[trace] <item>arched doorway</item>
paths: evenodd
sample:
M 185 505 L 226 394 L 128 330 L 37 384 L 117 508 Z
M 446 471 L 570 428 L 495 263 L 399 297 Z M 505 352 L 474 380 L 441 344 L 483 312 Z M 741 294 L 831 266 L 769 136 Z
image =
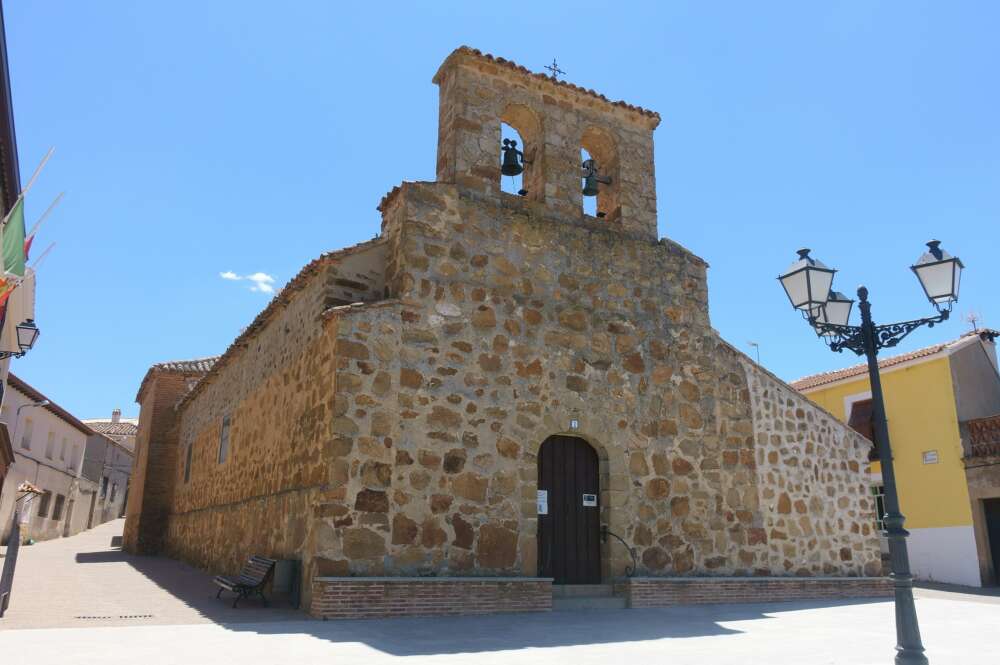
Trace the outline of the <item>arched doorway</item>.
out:
M 538 519 L 538 568 L 540 576 L 554 578 L 554 584 L 596 584 L 601 583 L 599 481 L 599 461 L 597 453 L 585 440 L 577 437 L 556 435 L 546 439 L 539 450 L 538 465 L 539 512 Z

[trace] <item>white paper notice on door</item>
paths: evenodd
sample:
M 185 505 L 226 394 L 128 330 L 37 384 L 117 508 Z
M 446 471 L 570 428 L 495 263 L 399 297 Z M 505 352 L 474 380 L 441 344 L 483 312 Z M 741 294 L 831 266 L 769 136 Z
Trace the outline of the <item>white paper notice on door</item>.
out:
M 547 515 L 548 513 L 547 490 L 537 490 L 537 515 Z
M 597 507 L 597 494 L 582 494 L 582 505 L 585 507 Z

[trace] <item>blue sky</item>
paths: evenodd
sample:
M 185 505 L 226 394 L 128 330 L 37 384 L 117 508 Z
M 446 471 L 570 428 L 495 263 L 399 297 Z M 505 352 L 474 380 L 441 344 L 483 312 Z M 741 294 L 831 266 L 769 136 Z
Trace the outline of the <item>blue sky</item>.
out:
M 928 315 L 929 308 L 909 267 L 933 236 L 967 264 L 958 314 L 976 310 L 985 324 L 1000 327 L 997 250 L 1000 245 L 1000 92 L 998 81 L 1000 4 L 987 2 L 539 3 L 526 13 L 524 3 L 144 2 L 6 2 L 5 10 L 21 170 L 25 181 L 50 145 L 57 150 L 27 203 L 29 226 L 60 190 L 67 195 L 41 232 L 35 248 L 58 243 L 39 273 L 37 316 L 42 335 L 35 349 L 12 370 L 81 417 L 103 416 L 117 406 L 136 416 L 135 393 L 145 371 L 153 362 L 217 354 L 268 303 L 268 287 L 280 287 L 317 254 L 370 238 L 379 231 L 378 200 L 399 181 L 434 179 L 438 96 L 430 77 L 450 50 L 465 43 L 540 71 L 556 56 L 569 81 L 660 112 L 664 120 L 655 135 L 660 235 L 673 238 L 710 262 L 711 321 L 727 340 L 752 353 L 746 341 L 759 341 L 762 362 L 786 380 L 855 362 L 854 356 L 832 354 L 790 309 L 775 279 L 803 245 L 840 272 L 834 286 L 850 294 L 862 280 L 871 288 L 876 317 L 885 322 Z M 900 351 L 956 337 L 969 328 L 959 317 L 943 326 L 914 332 Z M 222 279 L 219 273 L 275 279 Z

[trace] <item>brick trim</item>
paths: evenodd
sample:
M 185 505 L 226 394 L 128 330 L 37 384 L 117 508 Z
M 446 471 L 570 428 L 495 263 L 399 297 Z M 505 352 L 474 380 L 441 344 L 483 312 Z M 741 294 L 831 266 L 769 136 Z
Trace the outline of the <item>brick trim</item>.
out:
M 892 580 L 886 577 L 814 577 L 810 578 L 786 577 L 644 578 L 623 580 L 616 583 L 616 591 L 626 596 L 630 608 L 660 607 L 683 604 L 773 602 L 807 599 L 825 599 L 879 597 L 893 596 Z
M 509 577 L 487 578 L 456 578 L 318 577 L 313 580 L 313 591 L 310 615 L 325 619 L 345 619 L 445 615 L 461 615 L 550 611 L 552 606 L 552 580 L 548 578 L 521 578 Z

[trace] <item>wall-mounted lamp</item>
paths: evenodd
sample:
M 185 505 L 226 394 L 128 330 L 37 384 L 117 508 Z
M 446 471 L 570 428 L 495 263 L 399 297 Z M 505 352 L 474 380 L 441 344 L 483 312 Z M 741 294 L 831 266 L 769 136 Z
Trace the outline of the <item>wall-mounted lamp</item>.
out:
M 40 334 L 39 330 L 32 319 L 27 319 L 16 326 L 16 337 L 19 351 L 0 351 L 0 359 L 12 357 L 22 357 L 33 347 L 37 339 Z

